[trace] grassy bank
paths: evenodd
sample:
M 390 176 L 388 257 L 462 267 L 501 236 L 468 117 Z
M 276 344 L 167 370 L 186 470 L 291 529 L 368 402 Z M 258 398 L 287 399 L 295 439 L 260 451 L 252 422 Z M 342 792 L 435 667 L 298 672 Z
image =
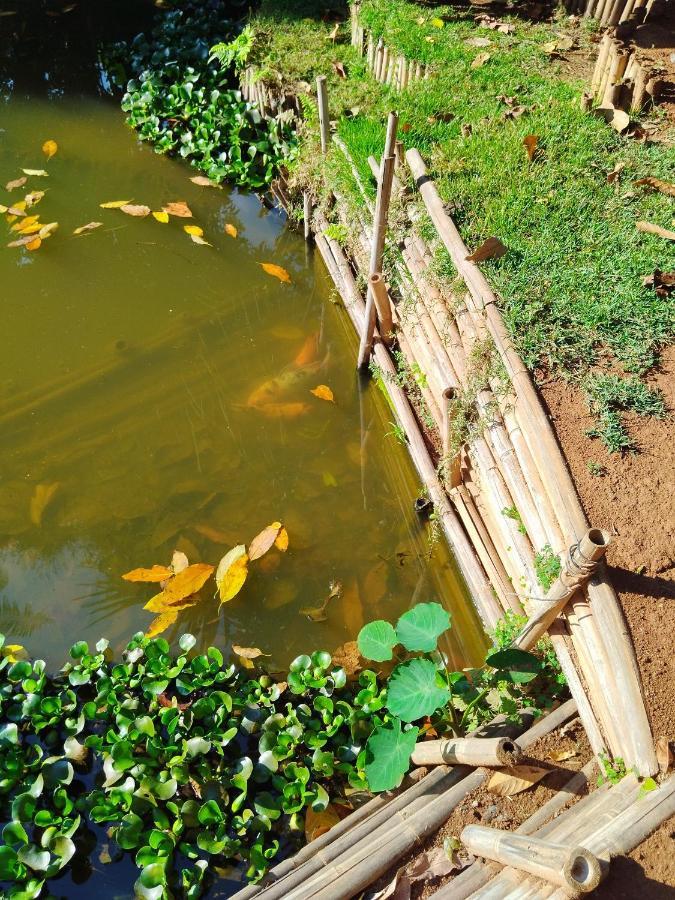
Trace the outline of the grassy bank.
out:
M 500 295 L 508 325 L 526 362 L 539 377 L 564 377 L 582 384 L 598 420 L 598 434 L 610 450 L 626 450 L 633 445 L 620 420 L 625 408 L 647 415 L 663 415 L 663 404 L 638 379 L 657 363 L 659 349 L 673 340 L 674 307 L 642 283 L 646 275 L 675 268 L 674 244 L 636 231 L 636 222 L 645 219 L 672 228 L 673 198 L 632 185 L 646 175 L 672 181 L 674 152 L 672 143 L 645 143 L 617 135 L 602 120 L 579 110 L 579 95 L 587 85 L 565 73 L 592 45 L 592 25 L 561 18 L 536 24 L 517 17 L 503 17 L 507 33 L 478 26 L 474 11 L 448 6 L 429 8 L 404 0 L 363 0 L 359 17 L 364 27 L 394 50 L 431 66 L 432 76 L 399 94 L 375 82 L 349 41 L 348 9 L 338 3 L 321 6 L 302 0 L 264 0 L 253 23 L 256 36 L 253 59 L 265 80 L 295 86 L 308 99 L 303 150 L 293 168 L 296 181 L 313 183 L 321 194 L 336 184 L 359 205 L 363 203 L 339 153 L 333 151 L 325 165 L 316 152 L 315 113 L 310 94 L 316 74 L 328 75 L 330 112 L 364 179 L 373 187 L 366 157 L 382 153 L 386 113 L 394 107 L 400 113 L 400 135 L 406 146 L 420 149 L 470 248 L 495 234 L 510 248 L 503 258 L 482 265 Z M 456 273 L 444 252 L 439 252 L 438 271 L 450 281 Z M 538 136 L 537 154 L 531 162 L 522 142 L 527 135 Z M 573 51 L 551 51 L 564 36 L 574 39 Z M 341 62 L 346 78 L 333 64 Z

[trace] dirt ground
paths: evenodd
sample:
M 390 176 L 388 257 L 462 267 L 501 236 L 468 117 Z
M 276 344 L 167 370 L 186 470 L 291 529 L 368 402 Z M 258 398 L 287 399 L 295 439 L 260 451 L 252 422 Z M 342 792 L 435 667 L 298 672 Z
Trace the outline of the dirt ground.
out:
M 647 22 L 639 27 L 628 43 L 634 48 L 640 61 L 646 68 L 650 68 L 663 82 L 661 95 L 659 101 L 659 109 L 670 126 L 675 125 L 675 7 L 671 2 L 656 20 Z

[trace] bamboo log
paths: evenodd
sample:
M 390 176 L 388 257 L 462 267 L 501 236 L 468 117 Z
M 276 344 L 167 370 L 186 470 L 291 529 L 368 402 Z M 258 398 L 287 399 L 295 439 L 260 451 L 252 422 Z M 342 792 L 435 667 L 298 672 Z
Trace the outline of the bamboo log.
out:
M 385 242 L 395 160 L 394 156 L 398 117 L 394 111 L 389 116 L 383 157 L 374 216 L 371 255 L 368 276 L 382 270 L 382 256 Z M 375 325 L 375 309 L 373 292 L 368 290 L 366 305 L 366 324 L 361 337 L 357 367 L 362 370 L 367 367 L 371 352 Z
M 599 560 L 603 558 L 611 541 L 611 535 L 599 529 L 589 529 L 579 541 L 571 547 L 562 563 L 561 572 L 547 593 L 545 598 L 534 605 L 531 617 L 511 645 L 524 650 L 530 650 L 546 632 L 548 628 L 575 593 L 584 585 L 597 569 Z
M 327 152 L 329 141 L 329 118 L 327 92 L 327 81 L 326 76 L 321 75 L 316 78 L 317 92 L 317 98 L 319 117 L 319 123 L 321 143 L 321 151 L 324 156 Z
M 374 272 L 369 279 L 369 285 L 374 297 L 374 301 L 377 312 L 379 332 L 383 340 L 389 347 L 393 340 L 393 327 L 392 308 L 383 275 L 379 272 Z
M 637 64 L 635 71 L 633 93 L 630 110 L 633 112 L 641 112 L 645 104 L 647 79 L 647 73 L 642 65 Z
M 383 50 L 382 59 L 379 76 L 378 80 L 382 83 L 385 82 L 389 63 L 390 53 L 388 46 L 384 45 Z
M 487 281 L 477 266 L 466 259 L 468 252 L 433 183 L 428 177 L 421 157 L 416 150 L 407 150 L 406 157 L 434 224 L 460 275 L 464 278 L 476 308 L 483 310 L 488 327 L 516 392 L 518 418 L 566 539 L 572 543 L 589 527 L 574 486 L 545 412 L 538 398 L 529 373 L 514 348 L 498 307 L 496 298 Z M 620 743 L 610 748 L 643 775 L 654 774 L 658 768 L 641 690 L 638 666 L 616 595 L 601 566 L 598 577 L 588 584 L 588 594 L 593 604 L 593 614 L 598 624 L 603 662 L 613 667 L 619 690 L 617 695 L 608 693 L 617 734 L 621 734 Z M 594 694 L 612 688 L 601 680 L 594 687 Z M 633 727 L 625 729 L 625 721 L 631 721 Z
M 437 765 L 441 764 L 493 767 L 518 765 L 524 755 L 516 742 L 505 738 L 458 738 L 454 739 L 423 741 L 416 743 L 411 759 L 414 765 Z
M 598 55 L 591 82 L 591 90 L 594 94 L 598 90 L 604 71 L 612 39 L 610 33 L 605 33 L 600 42 Z
M 376 81 L 380 81 L 381 77 L 383 57 L 384 53 L 384 47 L 382 38 L 380 38 L 377 43 L 375 52 L 374 63 L 374 70 L 373 74 Z
M 557 843 L 532 836 L 526 836 L 478 825 L 468 825 L 463 830 L 460 837 L 461 842 L 471 853 L 526 872 L 548 882 L 575 892 L 588 893 L 597 887 L 606 872 L 596 857 L 583 847 Z
M 311 200 L 309 192 L 305 191 L 303 194 L 303 213 L 304 235 L 305 241 L 309 242 L 311 239 Z

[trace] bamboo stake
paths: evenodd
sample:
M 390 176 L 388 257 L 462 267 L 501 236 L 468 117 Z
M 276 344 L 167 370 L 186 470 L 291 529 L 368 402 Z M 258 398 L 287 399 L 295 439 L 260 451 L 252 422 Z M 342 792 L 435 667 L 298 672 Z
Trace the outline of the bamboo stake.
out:
M 612 39 L 609 33 L 605 33 L 600 42 L 598 55 L 591 82 L 591 90 L 594 94 L 598 89 L 605 67 Z
M 308 243 L 311 239 L 311 200 L 309 192 L 305 191 L 303 194 L 303 210 L 304 238 Z
M 394 111 L 389 116 L 383 157 L 374 217 L 369 276 L 382 270 L 382 256 L 384 247 L 395 160 L 394 156 L 398 117 Z M 362 370 L 367 367 L 372 349 L 373 334 L 375 325 L 375 310 L 373 292 L 369 290 L 366 303 L 366 326 L 361 337 L 357 367 Z
M 382 273 L 376 272 L 369 276 L 369 285 L 374 297 L 374 301 L 377 312 L 379 332 L 383 341 L 390 347 L 393 340 L 393 324 L 391 303 Z
M 327 81 L 326 76 L 321 75 L 316 78 L 317 92 L 317 97 L 319 117 L 319 123 L 321 142 L 321 150 L 323 155 L 326 155 L 329 142 L 329 118 L 327 92 Z
M 376 81 L 381 81 L 382 66 L 384 51 L 384 47 L 382 38 L 380 38 L 377 43 L 374 62 L 374 77 Z
M 421 741 L 416 744 L 411 757 L 412 764 L 423 766 L 440 764 L 494 767 L 517 765 L 524 757 L 520 748 L 514 741 L 504 738 L 456 738 L 458 739 Z

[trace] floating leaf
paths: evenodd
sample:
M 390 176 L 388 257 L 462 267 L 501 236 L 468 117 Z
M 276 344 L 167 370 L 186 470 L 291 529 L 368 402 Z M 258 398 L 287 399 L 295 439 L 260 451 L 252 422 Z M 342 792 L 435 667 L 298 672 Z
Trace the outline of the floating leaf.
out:
M 193 214 L 185 201 L 176 201 L 174 202 L 170 202 L 163 206 L 163 211 L 172 216 L 187 218 L 191 218 Z
M 669 183 L 654 177 L 645 177 L 633 182 L 635 186 L 648 186 L 660 192 L 670 196 L 675 197 L 675 184 Z
M 197 234 L 190 233 L 190 237 L 193 242 L 200 245 L 209 246 L 213 246 L 210 243 Z
M 213 182 L 208 178 L 204 176 L 197 175 L 190 178 L 190 181 L 195 184 L 200 186 L 211 187 L 216 188 L 222 190 L 222 186 L 218 184 Z
M 5 189 L 9 192 L 13 191 L 13 190 L 23 186 L 28 181 L 27 177 L 22 177 L 15 180 L 10 181 L 5 185 Z
M 27 235 L 22 237 L 7 244 L 7 248 L 17 248 L 26 246 L 31 243 L 36 239 L 31 235 Z
M 170 567 L 174 574 L 178 574 L 188 568 L 189 564 L 188 558 L 184 552 L 178 550 L 174 550 Z
M 282 526 L 277 537 L 274 542 L 275 546 L 279 551 L 284 552 L 288 549 L 289 543 L 289 537 L 286 528 Z
M 417 604 L 399 618 L 396 627 L 396 639 L 409 651 L 420 651 L 429 652 L 436 649 L 438 637 L 450 627 L 451 621 L 450 615 L 440 604 L 433 602 Z
M 385 620 L 376 620 L 367 624 L 360 630 L 357 640 L 359 652 L 367 659 L 380 662 L 392 659 L 393 655 L 393 648 L 398 640 L 396 632 L 391 623 Z
M 175 622 L 178 616 L 178 610 L 169 610 L 161 613 L 152 621 L 146 633 L 146 637 L 152 638 L 162 633 L 171 625 Z
M 125 580 L 131 582 L 157 583 L 167 578 L 171 577 L 174 573 L 172 569 L 161 565 L 154 565 L 150 568 L 137 568 L 121 576 Z
M 340 818 L 334 806 L 330 804 L 322 811 L 315 812 L 310 805 L 305 812 L 305 836 L 307 843 L 310 843 L 328 831 L 335 825 L 339 823 Z
M 271 263 L 260 263 L 264 271 L 268 274 L 277 278 L 284 283 L 290 283 L 291 279 L 289 273 L 281 266 Z
M 43 240 L 49 237 L 57 230 L 59 226 L 59 222 L 51 222 L 43 225 L 39 232 L 39 237 Z
M 490 60 L 491 56 L 488 52 L 484 52 L 477 55 L 474 59 L 471 64 L 471 68 L 474 69 L 481 67 Z
M 523 141 L 523 145 L 525 146 L 529 161 L 531 162 L 534 160 L 537 150 L 539 139 L 538 135 L 528 134 Z
M 0 649 L 0 656 L 7 659 L 10 663 L 14 663 L 22 659 L 26 659 L 27 653 L 24 647 L 18 644 L 5 644 Z
M 249 546 L 248 553 L 249 560 L 252 561 L 262 557 L 272 547 L 276 540 L 282 527 L 281 522 L 273 522 L 260 532 L 251 542 Z
M 169 221 L 169 214 L 163 211 L 153 211 L 152 214 L 155 219 L 159 222 L 166 225 Z
M 241 646 L 232 644 L 232 648 L 233 652 L 242 658 L 252 660 L 264 656 L 270 656 L 270 654 L 265 653 L 258 648 L 241 647 Z
M 450 694 L 449 689 L 439 681 L 439 676 L 435 665 L 429 659 L 416 658 L 397 666 L 393 671 L 389 681 L 387 699 L 387 707 L 392 714 L 399 717 L 404 721 L 411 722 L 422 717 L 431 715 L 448 701 Z
M 25 169 L 25 167 L 22 171 L 25 175 L 35 177 L 48 177 L 49 173 L 45 170 L 41 169 Z
M 144 609 L 151 612 L 160 613 L 167 611 L 179 611 L 196 605 L 198 597 L 191 596 L 178 600 L 167 602 L 166 595 L 163 591 L 154 596 L 144 605 Z
M 123 200 L 119 201 L 110 201 L 99 204 L 101 208 L 110 209 L 118 209 L 131 204 L 132 200 Z
M 184 569 L 174 576 L 169 583 L 164 591 L 165 598 L 167 603 L 172 603 L 183 599 L 199 591 L 214 571 L 214 566 L 204 563 L 195 563 Z
M 38 223 L 39 217 L 40 216 L 35 215 L 31 216 L 26 216 L 20 221 L 10 227 L 12 232 L 29 233 L 28 229 L 36 226 L 35 230 L 39 231 L 42 225 Z
M 332 390 L 326 385 L 320 384 L 315 388 L 310 390 L 310 393 L 319 398 L 330 402 L 334 402 L 334 396 Z
M 53 483 L 36 485 L 35 489 L 30 501 L 30 519 L 33 524 L 37 526 L 41 525 L 44 512 L 47 507 L 53 498 L 60 485 L 59 481 Z
M 465 257 L 466 261 L 471 261 L 477 263 L 488 259 L 499 258 L 507 252 L 506 246 L 496 237 L 490 237 L 485 241 L 471 254 Z
M 184 225 L 183 230 L 188 234 L 194 236 L 202 236 L 204 232 L 202 228 L 196 225 Z
M 238 230 L 233 224 L 227 223 L 224 228 L 225 232 L 233 238 L 236 238 L 238 234 Z
M 120 207 L 121 211 L 126 214 L 133 217 L 147 217 L 151 212 L 150 208 L 144 205 L 126 204 Z
M 487 788 L 491 793 L 509 797 L 528 789 L 544 778 L 550 771 L 549 769 L 527 765 L 520 765 L 495 771 L 488 783 Z
M 73 232 L 74 235 L 78 235 L 92 231 L 99 227 L 100 227 L 104 224 L 101 222 L 92 221 L 83 226 L 76 228 Z
M 216 581 L 219 592 L 221 605 L 235 597 L 241 589 L 246 579 L 248 572 L 248 557 L 245 546 L 241 544 L 231 549 L 220 561 L 216 574 Z
M 40 248 L 42 240 L 39 236 L 35 236 L 31 241 L 26 244 L 26 249 L 29 251 L 34 251 Z
M 25 197 L 24 201 L 27 207 L 29 208 L 37 204 L 45 195 L 45 191 L 34 191 L 28 193 Z
M 49 138 L 42 146 L 42 152 L 46 155 L 48 160 L 50 159 L 57 153 L 58 147 L 57 143 L 53 140 Z
M 414 749 L 419 729 L 412 727 L 403 732 L 400 719 L 395 718 L 385 725 L 377 726 L 368 739 L 366 746 L 365 772 L 370 789 L 376 793 L 398 787 L 409 767 L 411 755 Z

